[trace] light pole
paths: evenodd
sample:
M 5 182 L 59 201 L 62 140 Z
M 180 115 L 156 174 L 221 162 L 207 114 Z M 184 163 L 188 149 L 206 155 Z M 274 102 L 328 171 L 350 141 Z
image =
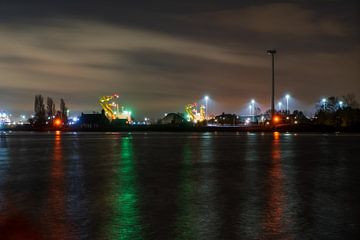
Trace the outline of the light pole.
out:
M 252 112 L 253 118 L 253 122 L 255 122 L 255 100 L 253 99 L 251 100 Z
M 322 100 L 324 111 L 326 110 L 326 99 L 324 97 Z
M 339 106 L 341 110 L 343 106 L 343 101 L 339 101 Z
M 280 112 L 282 109 L 281 110 L 282 105 L 282 102 L 278 102 L 278 107 Z
M 251 117 L 252 113 L 252 106 L 253 105 L 249 104 L 249 114 Z
M 205 101 L 205 118 L 208 119 L 208 102 L 209 98 L 207 95 L 204 97 Z
M 271 118 L 273 118 L 275 111 L 275 105 L 274 100 L 275 90 L 274 73 L 274 55 L 276 54 L 276 50 L 274 49 L 270 49 L 266 50 L 266 52 L 267 54 L 272 56 L 272 89 L 271 106 Z
M 289 113 L 289 101 L 290 95 L 288 94 L 285 96 L 286 100 L 286 112 Z

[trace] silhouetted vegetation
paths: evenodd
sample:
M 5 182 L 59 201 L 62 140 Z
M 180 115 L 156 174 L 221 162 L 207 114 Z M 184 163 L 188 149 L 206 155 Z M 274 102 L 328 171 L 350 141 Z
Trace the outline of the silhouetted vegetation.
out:
M 339 98 L 340 97 L 331 96 L 326 99 L 322 103 L 317 105 L 317 109 L 316 113 L 314 117 L 314 123 L 319 124 L 330 126 L 339 127 L 356 127 L 360 126 L 360 110 L 358 107 L 359 105 L 356 100 L 354 94 L 349 94 Z
M 46 114 L 45 110 L 44 99 L 42 95 L 37 95 L 35 96 L 34 109 L 35 114 L 34 117 L 34 121 L 33 121 L 36 126 L 42 126 L 46 124 Z
M 47 97 L 46 102 L 46 108 L 44 102 L 44 97 L 40 94 L 35 96 L 34 107 L 34 117 L 29 119 L 29 122 L 32 126 L 37 127 L 45 127 L 47 126 L 52 127 L 55 119 L 61 119 L 63 124 L 67 124 L 67 108 L 64 100 L 62 98 L 60 101 L 60 111 L 56 111 L 55 103 L 51 97 Z

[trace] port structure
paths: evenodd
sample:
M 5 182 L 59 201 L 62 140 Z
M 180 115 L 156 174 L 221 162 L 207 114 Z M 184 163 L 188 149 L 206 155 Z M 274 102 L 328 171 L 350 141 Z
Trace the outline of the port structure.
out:
M 188 120 L 195 123 L 202 122 L 206 119 L 205 112 L 205 106 L 203 105 L 200 106 L 199 110 L 197 109 L 197 105 L 196 103 L 192 103 L 185 106 L 185 111 L 187 114 L 187 116 Z
M 131 111 L 127 111 L 122 105 L 121 110 L 119 108 L 119 104 L 114 101 L 119 98 L 119 94 L 112 94 L 114 95 L 107 96 L 103 96 L 99 98 L 99 102 L 105 113 L 105 116 L 111 121 L 117 119 L 126 120 L 129 124 L 131 121 Z

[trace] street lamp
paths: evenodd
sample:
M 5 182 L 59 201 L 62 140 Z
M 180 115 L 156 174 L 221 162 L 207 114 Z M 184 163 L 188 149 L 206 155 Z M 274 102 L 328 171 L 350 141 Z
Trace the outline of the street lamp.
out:
M 253 105 L 249 104 L 249 114 L 251 117 L 252 113 L 252 106 Z
M 281 110 L 282 102 L 278 102 L 278 106 L 280 112 Z
M 339 101 L 339 107 L 342 108 L 343 106 L 343 101 Z
M 275 90 L 274 73 L 274 55 L 276 54 L 276 50 L 274 49 L 267 49 L 266 52 L 267 54 L 272 56 L 272 89 L 271 106 L 271 117 L 273 117 L 275 112 L 275 105 L 274 100 Z
M 326 108 L 326 98 L 323 98 L 322 101 L 323 107 L 325 112 Z
M 286 110 L 288 114 L 289 108 L 289 101 L 290 95 L 288 94 L 285 96 L 286 100 Z
M 252 98 L 251 103 L 252 109 L 253 121 L 255 121 L 255 100 L 253 99 Z
M 205 109 L 205 117 L 207 120 L 208 116 L 208 102 L 209 98 L 207 95 L 204 97 L 205 101 L 205 106 L 206 104 Z

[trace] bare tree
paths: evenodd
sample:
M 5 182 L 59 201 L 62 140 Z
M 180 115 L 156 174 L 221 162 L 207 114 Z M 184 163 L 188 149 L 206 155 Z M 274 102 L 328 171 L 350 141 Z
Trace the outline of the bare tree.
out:
M 47 112 L 47 116 L 50 117 L 54 116 L 56 114 L 55 105 L 55 104 L 52 98 L 48 97 L 47 98 L 47 109 L 46 107 Z
M 43 96 L 39 94 L 35 96 L 34 108 L 35 116 L 35 124 L 40 125 L 46 124 L 45 123 L 45 108 Z
M 345 106 L 353 108 L 357 108 L 359 107 L 359 103 L 356 101 L 356 97 L 355 94 L 347 94 L 343 96 L 342 97 L 342 98 L 344 102 Z
M 65 123 L 67 119 L 67 109 L 64 99 L 61 98 L 60 103 L 60 108 L 61 116 L 64 121 Z

